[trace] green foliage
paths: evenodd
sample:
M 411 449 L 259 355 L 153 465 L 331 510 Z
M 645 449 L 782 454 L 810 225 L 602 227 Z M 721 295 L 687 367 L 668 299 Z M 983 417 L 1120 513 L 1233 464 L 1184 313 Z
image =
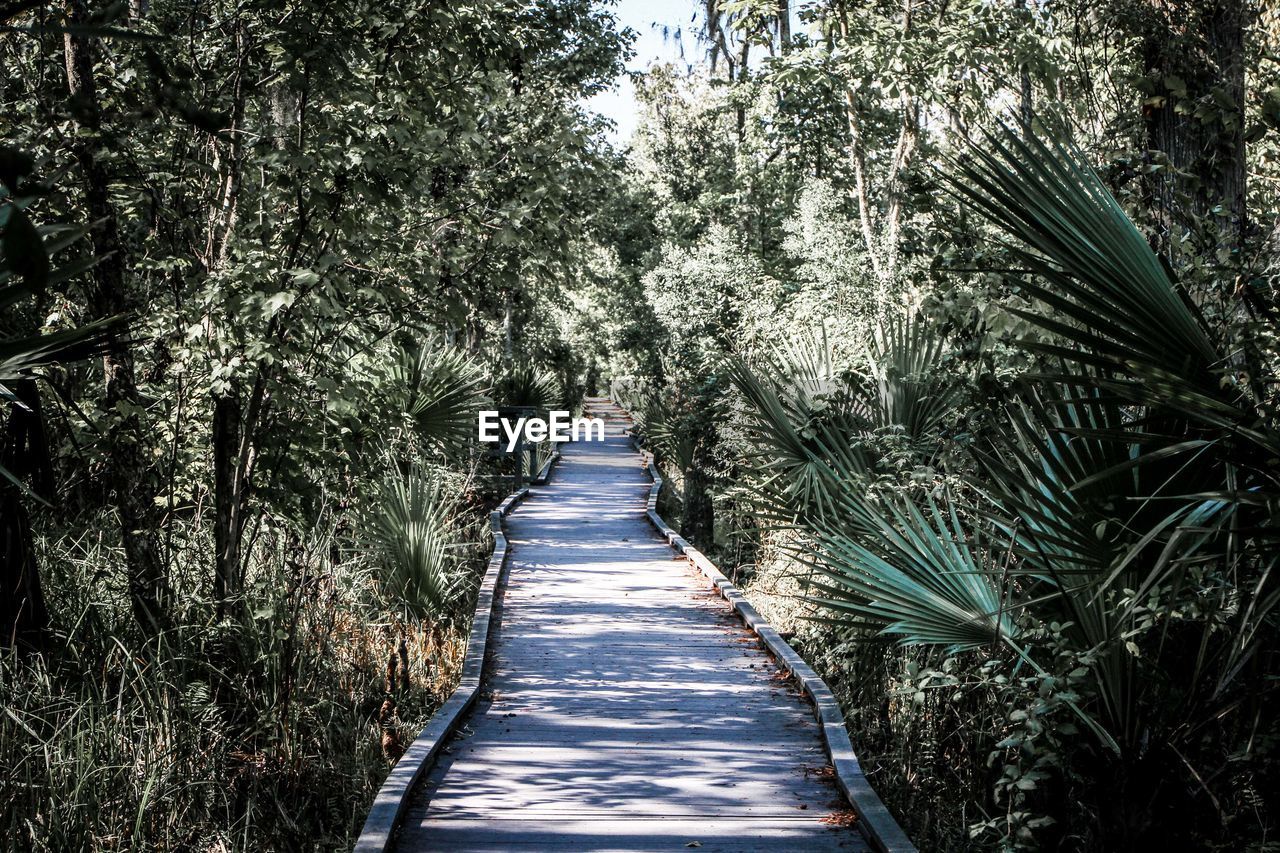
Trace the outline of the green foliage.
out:
M 954 377 L 944 370 L 945 341 L 930 324 L 912 317 L 888 317 L 877 327 L 868 360 L 869 374 L 864 381 L 869 386 L 854 398 L 860 398 L 858 408 L 870 428 L 876 430 L 899 430 L 913 442 L 926 443 L 934 439 L 961 399 L 961 394 Z
M 466 541 L 458 527 L 458 500 L 438 475 L 416 464 L 405 473 L 392 469 L 384 478 L 366 517 L 369 538 L 382 555 L 387 585 L 412 613 L 419 618 L 434 622 L 450 615 L 463 590 L 466 576 L 462 570 L 459 550 Z
M 869 625 L 906 644 L 939 645 L 953 652 L 1016 639 L 1017 631 L 1002 600 L 997 556 L 983 543 L 971 543 L 954 505 L 945 510 L 928 498 L 923 512 L 912 503 L 879 507 L 861 501 L 834 507 L 829 516 L 844 512 L 850 517 L 846 523 L 822 522 L 812 532 L 819 557 L 818 569 L 829 579 L 818 584 L 820 602 L 839 613 L 851 613 L 855 625 Z M 873 543 L 875 550 L 859 544 L 860 540 Z
M 52 256 L 73 249 L 85 236 L 85 229 L 56 226 L 39 228 L 32 221 L 26 209 L 35 201 L 39 189 L 30 173 L 35 166 L 30 155 L 4 145 L 0 151 L 0 309 L 7 310 L 4 337 L 0 339 L 0 393 L 12 406 L 17 397 L 3 384 L 36 376 L 41 368 L 88 359 L 108 351 L 125 331 L 127 318 L 118 315 L 89 322 L 76 327 L 31 334 L 13 322 L 14 307 L 55 287 L 60 287 L 92 266 L 92 261 L 63 262 L 55 268 Z M 0 474 L 11 480 L 15 477 L 1 465 Z
M 419 439 L 427 443 L 450 448 L 461 446 L 474 438 L 476 412 L 486 403 L 483 374 L 464 352 L 452 349 L 411 348 L 402 350 L 398 359 L 392 363 L 389 378 L 399 410 L 409 418 Z
M 0 455 L 41 458 L 5 489 L 59 485 L 58 507 L 8 519 L 5 583 L 39 542 L 54 605 L 47 646 L 0 661 L 0 760 L 15 771 L 0 790 L 5 836 L 34 849 L 345 847 L 399 735 L 448 689 L 487 510 L 506 488 L 505 470 L 472 445 L 474 410 L 491 404 L 560 409 L 608 386 L 627 402 L 673 484 L 681 531 L 751 581 L 785 577 L 777 613 L 843 698 L 863 764 L 924 849 L 1136 849 L 1140 846 L 1261 847 L 1274 832 L 1277 468 L 1276 328 L 1277 13 L 1245 4 L 1056 4 L 714 1 L 698 9 L 706 60 L 634 76 L 642 121 L 627 151 L 612 151 L 584 103 L 618 76 L 630 36 L 589 1 L 370 4 L 152 3 L 6 6 L 0 121 L 0 384 L 40 377 L 44 406 L 6 422 Z M 154 607 L 160 617 L 145 637 L 128 620 Z
M 386 5 L 308 1 L 285 12 L 268 4 L 174 3 L 7 5 L 0 54 L 7 75 L 0 97 L 0 308 L 0 383 L 37 375 L 45 398 L 27 445 L 13 418 L 0 429 L 0 455 L 24 454 L 59 491 L 56 511 L 33 507 L 29 526 L 8 516 L 0 574 L 7 593 L 25 555 L 44 557 L 44 585 L 53 603 L 46 646 L 4 661 L 2 706 L 4 830 L 20 849 L 346 849 L 397 747 L 456 680 L 461 624 L 486 538 L 485 516 L 503 480 L 474 447 L 474 419 L 505 349 L 548 369 L 520 392 L 556 406 L 576 400 L 583 360 L 568 341 L 569 283 L 591 276 L 607 230 L 606 200 L 618 193 L 617 158 L 602 141 L 603 123 L 579 105 L 617 75 L 628 37 L 587 0 Z M 100 563 L 64 575 L 61 555 L 90 540 L 103 548 Z M 157 629 L 148 639 L 121 622 L 131 604 L 155 604 Z M 102 594 L 109 607 L 64 601 L 78 584 Z M 333 534 L 303 560 L 295 547 L 321 528 Z M 65 364 L 119 345 L 109 364 Z M 377 539 L 382 561 L 356 558 Z
M 964 179 L 954 184 L 959 193 L 1014 241 L 1009 252 L 1035 276 L 1019 283 L 1032 296 L 1054 310 L 1010 308 L 1014 314 L 1069 342 L 1069 346 L 1041 343 L 1036 349 L 1077 364 L 1141 374 L 1147 382 L 1172 370 L 1191 383 L 1202 384 L 1219 358 L 1200 310 L 1181 289 L 1079 151 L 1067 141 L 1047 141 L 1035 134 L 1020 136 L 1007 132 L 986 137 L 986 145 L 973 147 L 957 169 Z
M 554 372 L 544 369 L 540 369 L 530 364 L 518 364 L 503 373 L 495 384 L 494 395 L 501 405 L 517 407 L 530 407 L 543 410 L 555 408 L 562 405 L 565 396 L 560 383 Z
M 696 540 L 775 604 L 770 618 L 821 617 L 803 630 L 806 650 L 841 693 L 864 766 L 923 849 L 1112 849 L 1159 844 L 1233 850 L 1262 845 L 1273 829 L 1260 791 L 1275 784 L 1273 703 L 1276 467 L 1275 198 L 1274 107 L 1276 14 L 1240 2 L 1208 13 L 1194 3 L 1076 8 L 991 3 L 816 3 L 794 9 L 754 1 L 709 4 L 698 18 L 709 60 L 688 71 L 656 66 L 638 81 L 644 116 L 634 140 L 632 183 L 650 206 L 655 232 L 621 263 L 620 279 L 645 282 L 641 341 L 614 340 L 630 351 L 614 381 L 687 506 L 707 495 L 716 515 Z M 656 347 L 662 364 L 644 367 L 643 347 Z
M 130 849 L 350 849 L 385 769 L 378 742 L 385 662 L 393 650 L 387 606 L 372 578 L 375 568 L 356 553 L 333 563 L 331 531 L 291 531 L 284 524 L 260 540 L 250 570 L 253 612 L 237 623 L 218 619 L 200 572 L 185 570 L 172 577 L 182 599 L 181 628 L 141 655 L 142 642 L 131 617 L 117 548 L 106 547 L 108 525 L 81 538 L 44 540 L 39 544 L 51 607 L 58 616 L 57 651 L 43 656 L 0 655 L 0 760 L 8 771 L 0 792 L 0 824 L 12 849 L 43 851 Z M 425 635 L 411 632 L 409 658 L 418 677 L 400 694 L 392 729 L 401 740 L 412 737 L 451 688 L 448 675 L 460 665 L 460 645 L 429 653 Z M 211 548 L 207 535 L 185 524 L 174 532 L 178 545 L 191 554 Z M 300 826 L 308 827 L 305 845 L 297 839 Z
M 961 169 L 959 191 L 1014 239 L 1010 250 L 1036 278 L 1019 282 L 1037 301 L 1010 310 L 1042 331 L 1022 341 L 1047 367 L 1027 376 L 971 446 L 980 465 L 959 467 L 930 491 L 905 490 L 883 452 L 882 429 L 892 425 L 910 437 L 909 454 L 919 464 L 930 461 L 963 395 L 942 368 L 940 339 L 901 323 L 877 339 L 867 379 L 841 388 L 842 416 L 816 413 L 810 397 L 822 363 L 766 361 L 756 370 L 739 361 L 732 372 L 759 447 L 755 473 L 766 524 L 804 531 L 797 548 L 816 573 L 809 595 L 845 626 L 951 652 L 1007 647 L 1035 672 L 1041 698 L 1060 704 L 1086 725 L 1126 779 L 1157 765 L 1181 773 L 1190 752 L 1228 774 L 1232 763 L 1216 750 L 1241 749 L 1261 717 L 1234 713 L 1257 686 L 1240 681 L 1242 661 L 1271 652 L 1276 600 L 1269 551 L 1278 531 L 1270 507 L 1273 422 L 1249 391 L 1226 377 L 1267 374 L 1267 364 L 1233 360 L 1215 350 L 1213 331 L 1093 173 L 1066 144 L 1005 132 Z M 1012 845 L 1031 845 L 1052 823 L 1015 805 L 1071 759 L 1031 755 L 1008 768 L 993 790 L 1012 810 L 1006 818 L 973 827 L 978 838 L 1001 827 Z M 1071 690 L 1058 688 L 1050 674 L 1064 654 L 1074 662 Z M 1199 733 L 1213 726 L 1219 747 Z M 1008 719 L 1026 726 L 1027 711 Z M 1067 750 L 1076 762 L 1088 748 Z

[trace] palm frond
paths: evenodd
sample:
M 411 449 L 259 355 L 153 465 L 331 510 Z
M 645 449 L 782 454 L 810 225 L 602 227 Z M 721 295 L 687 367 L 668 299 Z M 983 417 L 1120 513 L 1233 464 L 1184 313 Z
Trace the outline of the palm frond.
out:
M 954 191 L 1010 238 L 1008 249 L 1033 274 L 1022 284 L 1032 294 L 1067 320 L 1039 310 L 1012 309 L 1015 314 L 1072 344 L 1059 354 L 1074 361 L 1114 368 L 1137 363 L 1173 370 L 1200 388 L 1213 386 L 1212 368 L 1221 360 L 1201 312 L 1180 287 L 1077 148 L 1063 139 L 1048 141 L 1029 131 L 1020 136 L 1007 128 L 1002 133 L 986 135 L 986 146 L 971 145 L 968 158 L 958 163 L 959 177 L 952 180 Z
M 436 619 L 447 614 L 462 589 L 463 577 L 453 553 L 456 547 L 453 524 L 457 501 L 447 488 L 424 468 L 415 465 L 407 472 L 391 469 L 378 487 L 373 505 L 366 514 L 368 537 L 381 556 L 387 583 L 408 609 L 421 618 Z
M 486 402 L 483 375 L 466 354 L 456 348 L 406 348 L 392 365 L 391 376 L 403 412 L 410 417 L 420 437 L 425 441 L 446 447 L 455 447 L 468 441 L 474 434 L 476 413 Z
M 98 321 L 73 329 L 38 335 L 0 340 L 0 384 L 31 376 L 36 369 L 50 365 L 78 361 L 104 355 L 126 328 L 126 321 L 122 315 Z
M 1234 439 L 1221 447 L 1234 463 L 1266 478 L 1271 491 L 1280 491 L 1274 472 L 1280 461 L 1280 437 L 1258 403 L 1228 377 L 1230 361 L 1226 345 L 1216 339 L 1202 312 L 1164 265 L 1077 148 L 1064 134 L 1048 141 L 1030 130 L 1021 135 L 1007 129 L 988 136 L 986 148 L 971 147 L 969 158 L 958 163 L 951 183 L 955 194 L 1004 232 L 1008 251 L 1023 264 L 1028 274 L 1019 285 L 1042 304 L 1007 310 L 1049 334 L 1049 339 L 1023 339 L 1025 347 L 1063 362 L 1062 373 L 1037 378 L 1103 387 L 1111 394 L 1182 421 L 1167 431 L 1181 435 L 1192 429 L 1228 434 Z
M 687 472 L 694 466 L 698 445 L 697 435 L 676 414 L 664 398 L 655 396 L 647 401 L 644 408 L 644 435 L 649 442 L 662 458 L 673 463 L 682 472 Z
M 1004 602 L 1000 587 L 999 554 L 967 533 L 955 507 L 944 507 L 929 497 L 924 510 L 909 501 L 886 498 L 883 502 L 845 501 L 846 517 L 856 520 L 852 531 L 839 524 L 822 524 L 812 531 L 818 550 L 814 564 L 824 575 L 817 600 L 839 613 L 849 614 L 908 645 L 939 645 L 951 650 L 971 649 L 1017 637 L 1018 630 Z
M 861 491 L 875 462 L 860 444 L 870 425 L 863 416 L 855 414 L 846 383 L 838 377 L 834 359 L 825 338 L 801 338 L 764 356 L 758 369 L 736 356 L 725 361 L 724 370 L 744 402 L 742 413 L 746 429 L 754 445 L 748 456 L 757 476 L 760 507 L 779 524 L 833 511 L 838 494 L 845 486 Z
M 516 407 L 530 407 L 543 410 L 559 407 L 563 402 L 564 394 L 559 380 L 553 371 L 538 368 L 528 364 L 517 364 L 500 377 L 494 386 L 494 396 L 501 405 Z
M 958 384 L 941 368 L 946 349 L 944 337 L 919 319 L 905 315 L 885 319 L 877 329 L 870 347 L 871 381 L 866 394 L 870 419 L 876 428 L 900 428 L 914 440 L 924 440 L 939 427 L 954 408 L 960 393 Z

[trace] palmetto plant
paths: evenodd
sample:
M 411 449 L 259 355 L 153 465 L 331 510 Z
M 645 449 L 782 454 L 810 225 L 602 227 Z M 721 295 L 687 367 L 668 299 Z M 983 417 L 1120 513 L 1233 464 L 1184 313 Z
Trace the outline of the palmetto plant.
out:
M 834 447 L 823 439 L 828 432 L 843 436 L 862 433 L 868 426 L 865 419 L 855 414 L 826 336 L 806 335 L 763 355 L 754 367 L 739 357 L 726 363 L 726 373 L 745 400 L 746 425 L 758 443 L 749 458 L 763 481 L 763 494 L 773 498 L 765 506 L 777 510 L 780 517 L 821 517 L 825 511 L 834 509 L 833 498 L 842 480 L 852 478 L 860 483 L 870 464 L 862 449 L 842 440 Z
M 1022 557 L 1016 571 L 1027 575 L 1029 595 L 1051 586 L 1046 602 L 1073 621 L 1081 643 L 1105 650 L 1096 668 L 1102 720 L 1126 748 L 1140 751 L 1154 734 L 1176 730 L 1182 740 L 1200 737 L 1207 726 L 1221 726 L 1239 706 L 1227 695 L 1248 661 L 1274 642 L 1275 605 L 1280 597 L 1272 554 L 1278 530 L 1275 506 L 1280 439 L 1264 393 L 1268 362 L 1233 350 L 1226 325 L 1213 327 L 1071 144 L 1005 133 L 961 166 L 956 190 L 1004 230 L 1029 274 L 1022 283 L 1041 304 L 1017 312 L 1050 336 L 1027 344 L 1051 365 L 1035 378 L 1043 405 L 1027 394 L 1001 435 L 991 437 L 991 458 L 1023 458 L 1016 471 L 1007 462 L 991 466 L 994 502 L 1022 525 L 1010 542 Z M 1126 653 L 1127 642 L 1152 621 L 1165 621 L 1149 649 Z M 1190 605 L 1198 617 L 1182 615 Z
M 387 585 L 416 617 L 435 622 L 447 615 L 463 587 L 464 577 L 456 554 L 459 538 L 455 529 L 457 499 L 444 484 L 424 467 L 414 465 L 406 473 L 392 466 L 381 483 L 366 518 L 369 537 L 377 549 L 386 572 Z
M 754 365 L 741 358 L 730 359 L 725 370 L 746 402 L 746 425 L 757 441 L 757 451 L 751 456 L 768 487 L 764 491 L 775 514 L 803 519 L 852 519 L 847 502 L 866 491 L 867 479 L 877 468 L 878 449 L 872 439 L 881 433 L 905 437 L 910 445 L 927 457 L 935 446 L 939 427 L 958 398 L 959 388 L 942 367 L 945 351 L 924 323 L 911 318 L 890 318 L 882 325 L 865 351 L 862 369 L 841 367 L 825 334 L 803 336 L 766 354 Z
M 500 404 L 507 406 L 546 409 L 554 408 L 562 404 L 564 393 L 560 382 L 553 371 L 541 369 L 529 364 L 516 364 L 501 376 L 495 384 L 494 395 Z
M 960 390 L 952 377 L 940 369 L 945 352 L 944 342 L 929 325 L 910 316 L 886 318 L 878 327 L 872 341 L 868 361 L 869 367 L 860 393 L 854 397 L 865 401 L 864 415 L 872 429 L 900 429 L 915 442 L 930 442 L 957 402 Z
M 759 517 L 776 527 L 794 526 L 804 533 L 812 552 L 804 558 L 819 575 L 810 594 L 847 623 L 873 627 L 908 644 L 937 643 L 958 651 L 1016 637 L 1016 624 L 1002 605 L 1000 589 L 989 572 L 1000 558 L 991 540 L 970 536 L 958 508 L 928 498 L 920 506 L 874 487 L 879 465 L 876 437 L 886 432 L 906 436 L 925 456 L 958 392 L 955 383 L 941 367 L 944 351 L 919 322 L 895 318 L 875 337 L 863 372 L 838 373 L 830 356 L 812 357 L 816 339 L 779 349 L 760 371 L 739 360 L 730 363 L 729 374 L 747 403 L 748 428 L 758 441 Z
M 664 397 L 653 395 L 646 400 L 643 409 L 643 432 L 650 445 L 665 459 L 673 463 L 682 475 L 694 466 L 698 446 L 698 435 Z
M 400 410 L 412 420 L 416 434 L 424 441 L 447 449 L 461 445 L 473 437 L 476 414 L 486 401 L 483 374 L 464 352 L 451 348 L 416 347 L 403 349 L 391 367 L 391 378 Z
M 942 492 L 923 493 L 876 486 L 875 430 L 894 425 L 917 441 L 920 459 L 927 459 L 958 393 L 938 367 L 942 343 L 920 324 L 893 326 L 878 338 L 865 380 L 850 377 L 822 411 L 810 404 L 814 373 L 782 355 L 732 366 L 731 375 L 744 400 L 757 449 L 755 472 L 766 522 L 798 529 L 820 579 L 810 591 L 835 617 L 906 643 L 955 650 L 1004 645 L 1032 667 L 1040 666 L 1034 636 L 1050 624 L 1086 665 L 1094 689 L 1075 707 L 1101 742 L 1130 762 L 1163 751 L 1184 758 L 1196 749 L 1227 754 L 1265 713 L 1259 699 L 1275 682 L 1252 680 L 1276 649 L 1279 433 L 1267 396 L 1268 364 L 1209 322 L 1071 143 L 1004 131 L 958 163 L 952 191 L 992 222 L 1023 272 L 1018 282 L 1032 304 L 1008 309 L 1039 330 L 1020 342 L 1040 363 L 1003 401 L 1003 415 L 973 443 L 974 464 L 957 472 Z

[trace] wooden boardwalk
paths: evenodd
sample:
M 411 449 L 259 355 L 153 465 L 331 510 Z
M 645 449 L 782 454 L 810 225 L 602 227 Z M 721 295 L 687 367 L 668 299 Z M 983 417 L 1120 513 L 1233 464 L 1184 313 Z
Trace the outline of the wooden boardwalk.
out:
M 418 785 L 398 837 L 399 851 L 636 851 L 697 849 L 704 851 L 867 851 L 858 830 L 840 823 L 848 807 L 831 781 L 827 758 L 810 708 L 704 578 L 657 536 L 644 515 L 649 480 L 615 410 L 611 410 L 607 441 L 568 444 L 551 485 L 537 489 L 507 521 L 512 554 L 482 696 L 471 717 Z

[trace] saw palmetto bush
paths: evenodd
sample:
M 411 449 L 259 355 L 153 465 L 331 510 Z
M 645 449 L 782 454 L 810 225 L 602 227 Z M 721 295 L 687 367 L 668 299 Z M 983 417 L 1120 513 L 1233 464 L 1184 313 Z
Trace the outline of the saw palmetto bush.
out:
M 996 527 L 1017 558 L 1013 569 L 1023 587 L 1074 624 L 1081 644 L 1104 651 L 1096 667 L 1101 703 L 1097 718 L 1125 755 L 1191 746 L 1212 730 L 1224 735 L 1235 722 L 1256 733 L 1266 682 L 1249 684 L 1250 662 L 1265 669 L 1274 649 L 1274 607 L 1280 594 L 1275 575 L 1276 506 L 1280 437 L 1270 400 L 1273 360 L 1255 348 L 1245 322 L 1210 322 L 1124 214 L 1079 153 L 1065 144 L 1007 135 L 963 165 L 957 189 L 1015 240 L 1012 253 L 1031 272 L 1022 283 L 1039 304 L 1014 311 L 1046 333 L 1025 343 L 1045 365 L 1011 409 L 1003 430 L 986 438 L 991 501 L 1004 518 Z M 1148 626 L 1155 627 L 1150 648 L 1127 648 Z
M 994 225 L 1023 299 L 1007 308 L 1033 330 L 1017 341 L 1036 365 L 994 401 L 965 393 L 963 372 L 947 369 L 943 337 L 918 319 L 892 321 L 877 338 L 861 370 L 847 371 L 831 384 L 820 362 L 797 356 L 795 347 L 731 366 L 730 373 L 744 401 L 761 517 L 769 527 L 796 531 L 799 555 L 813 570 L 808 594 L 833 619 L 861 633 L 971 661 L 972 673 L 1002 658 L 1016 674 L 1032 674 L 1045 719 L 1028 735 L 1021 706 L 991 753 L 1007 817 L 973 824 L 975 833 L 996 831 L 1009 846 L 1057 845 L 1128 849 L 1139 840 L 1263 839 L 1269 830 L 1276 722 L 1271 695 L 1276 686 L 1280 441 L 1273 404 L 1274 359 L 1246 318 L 1203 312 L 1069 141 L 1004 131 L 957 160 L 951 190 Z M 1065 787 L 1085 791 L 1074 806 L 1052 801 Z M 1048 775 L 1036 753 L 1050 747 L 1058 752 Z M 905 449 L 908 465 L 887 456 L 886 448 Z M 931 477 L 903 476 L 922 467 Z
M 544 410 L 558 407 L 563 404 L 564 390 L 554 371 L 547 369 L 542 369 L 530 364 L 519 363 L 509 368 L 499 376 L 494 385 L 494 396 L 501 405 L 516 407 L 530 407 Z
M 414 465 L 403 471 L 392 465 L 379 485 L 367 514 L 366 524 L 370 540 L 380 554 L 385 582 L 412 615 L 434 625 L 449 614 L 465 587 L 466 575 L 462 551 L 466 540 L 460 528 L 458 498 L 441 476 L 420 465 Z
M 643 410 L 643 437 L 663 458 L 673 464 L 682 475 L 694 466 L 698 448 L 698 432 L 689 428 L 686 417 L 666 397 L 653 396 L 647 400 Z
M 483 373 L 467 354 L 455 348 L 418 346 L 402 349 L 390 367 L 389 385 L 393 403 L 400 413 L 409 419 L 417 436 L 429 446 L 451 449 L 461 446 L 474 437 L 477 412 L 487 404 Z

